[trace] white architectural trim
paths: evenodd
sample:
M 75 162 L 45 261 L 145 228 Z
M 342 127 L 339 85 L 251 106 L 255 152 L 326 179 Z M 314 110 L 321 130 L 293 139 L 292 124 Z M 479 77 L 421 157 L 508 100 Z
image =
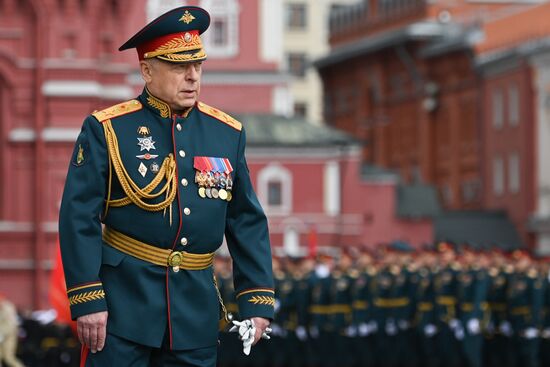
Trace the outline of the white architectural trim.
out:
M 283 11 L 283 5 L 281 0 L 259 0 L 260 26 L 260 35 L 259 39 L 260 59 L 266 62 L 273 62 L 280 65 L 282 63 L 283 51 Z
M 272 113 L 290 117 L 293 113 L 293 107 L 294 103 L 292 94 L 290 90 L 287 86 L 278 86 L 273 89 L 272 98 Z
M 237 85 L 288 85 L 291 80 L 290 76 L 277 71 L 255 72 L 251 72 L 233 71 L 229 72 L 217 71 L 209 71 L 207 65 L 203 74 L 201 83 L 204 85 L 218 85 L 222 84 Z
M 41 136 L 44 141 L 49 142 L 63 142 L 74 143 L 80 132 L 80 129 L 76 128 L 49 127 L 43 129 Z M 15 128 L 10 131 L 8 138 L 10 142 L 19 143 L 34 142 L 36 139 L 36 134 L 34 129 L 30 128 Z
M 239 51 L 239 34 L 240 6 L 238 0 L 201 0 L 200 6 L 208 10 L 211 18 L 210 28 L 209 32 L 204 33 L 201 37 L 208 57 L 215 58 L 229 58 L 238 55 Z M 227 26 L 227 43 L 222 46 L 214 44 L 212 37 L 214 37 L 213 27 L 216 20 L 222 20 Z
M 325 163 L 324 172 L 323 201 L 325 213 L 330 216 L 335 216 L 340 214 L 341 210 L 341 189 L 340 166 L 338 161 L 334 160 L 331 160 Z
M 11 130 L 9 133 L 8 138 L 10 142 L 15 142 L 19 143 L 24 142 L 32 142 L 36 140 L 36 137 L 34 129 L 30 128 L 18 128 Z
M 42 86 L 42 91 L 43 95 L 51 97 L 93 97 L 112 100 L 124 100 L 133 98 L 134 93 L 131 87 L 124 85 L 103 85 L 94 81 L 81 80 L 77 81 L 71 80 L 47 80 Z
M 267 214 L 284 215 L 291 213 L 292 209 L 292 176 L 291 171 L 277 163 L 273 163 L 268 165 L 259 171 L 257 181 L 258 193 L 259 199 L 263 207 Z M 279 206 L 270 206 L 268 202 L 268 186 L 269 182 L 273 182 L 275 181 L 281 183 L 281 200 L 282 204 Z

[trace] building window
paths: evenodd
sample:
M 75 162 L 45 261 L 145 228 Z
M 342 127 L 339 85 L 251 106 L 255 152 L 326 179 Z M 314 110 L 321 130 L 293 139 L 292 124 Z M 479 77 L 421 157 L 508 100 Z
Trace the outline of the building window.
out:
M 237 55 L 239 51 L 239 26 L 240 6 L 238 0 L 200 0 L 200 6 L 208 10 L 210 14 L 212 31 L 206 32 L 201 36 L 208 57 L 219 58 L 229 58 Z
M 306 60 L 306 55 L 302 53 L 289 53 L 288 56 L 288 69 L 290 74 L 297 77 L 305 77 L 307 65 Z
M 290 171 L 284 167 L 275 163 L 267 166 L 260 170 L 258 174 L 258 181 L 257 185 L 258 191 L 258 196 L 261 203 L 266 212 L 270 214 L 274 214 L 285 215 L 290 213 L 292 209 L 292 175 Z
M 294 105 L 294 116 L 300 118 L 306 118 L 308 110 L 307 108 L 307 104 L 304 102 L 296 102 Z
M 516 83 L 509 86 L 508 93 L 508 112 L 509 122 L 511 126 L 518 126 L 520 118 L 520 98 L 518 88 Z
M 492 100 L 493 126 L 497 129 L 501 129 L 503 125 L 504 115 L 504 107 L 503 94 L 501 89 L 496 89 L 493 91 Z
M 509 191 L 512 193 L 518 193 L 520 190 L 520 162 L 518 153 L 513 153 L 509 156 L 508 167 L 508 179 Z
M 495 157 L 493 160 L 493 191 L 495 195 L 499 196 L 504 193 L 504 165 L 503 161 L 501 157 Z
M 212 25 L 213 30 L 212 41 L 213 45 L 218 46 L 226 46 L 228 42 L 227 36 L 228 32 L 228 30 L 227 23 L 225 19 L 215 19 Z
M 476 202 L 479 198 L 480 191 L 481 187 L 481 182 L 477 179 L 473 179 L 462 182 L 462 187 L 462 198 L 465 203 L 469 203 Z
M 306 4 L 300 3 L 292 3 L 287 5 L 287 27 L 294 30 L 297 29 L 305 29 L 307 26 L 307 9 Z
M 268 193 L 267 201 L 269 206 L 281 206 L 282 204 L 282 182 L 277 180 L 275 181 L 270 181 L 268 182 L 268 186 L 267 195 Z

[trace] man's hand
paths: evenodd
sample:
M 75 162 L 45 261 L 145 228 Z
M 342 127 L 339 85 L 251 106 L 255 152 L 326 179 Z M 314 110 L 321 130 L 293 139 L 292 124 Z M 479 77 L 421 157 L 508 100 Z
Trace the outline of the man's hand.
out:
M 79 340 L 81 344 L 89 348 L 92 353 L 95 353 L 102 350 L 104 346 L 106 337 L 106 329 L 108 314 L 107 310 L 82 316 L 77 318 L 77 331 Z
M 261 317 L 253 317 L 252 320 L 256 329 L 255 332 L 254 341 L 252 345 L 254 345 L 261 339 L 263 334 L 269 326 L 270 322 L 269 320 Z

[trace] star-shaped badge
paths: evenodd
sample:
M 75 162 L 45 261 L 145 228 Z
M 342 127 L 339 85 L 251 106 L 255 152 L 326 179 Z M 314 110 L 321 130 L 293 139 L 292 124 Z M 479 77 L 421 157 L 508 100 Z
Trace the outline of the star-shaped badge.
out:
M 137 138 L 138 140 L 138 144 L 140 147 L 141 148 L 140 151 L 146 150 L 149 151 L 152 149 L 156 149 L 154 145 L 155 143 L 152 139 L 152 137 L 146 137 L 144 138 Z

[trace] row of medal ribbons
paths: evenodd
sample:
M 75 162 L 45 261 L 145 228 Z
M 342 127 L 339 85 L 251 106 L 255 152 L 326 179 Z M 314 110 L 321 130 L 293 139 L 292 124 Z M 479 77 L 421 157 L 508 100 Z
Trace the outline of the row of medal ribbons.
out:
M 232 193 L 231 193 L 233 182 L 231 176 L 233 169 L 228 158 L 208 157 L 194 157 L 194 167 L 196 171 L 195 178 L 195 182 L 199 186 L 198 193 L 201 198 L 210 198 L 231 201 L 232 197 Z

